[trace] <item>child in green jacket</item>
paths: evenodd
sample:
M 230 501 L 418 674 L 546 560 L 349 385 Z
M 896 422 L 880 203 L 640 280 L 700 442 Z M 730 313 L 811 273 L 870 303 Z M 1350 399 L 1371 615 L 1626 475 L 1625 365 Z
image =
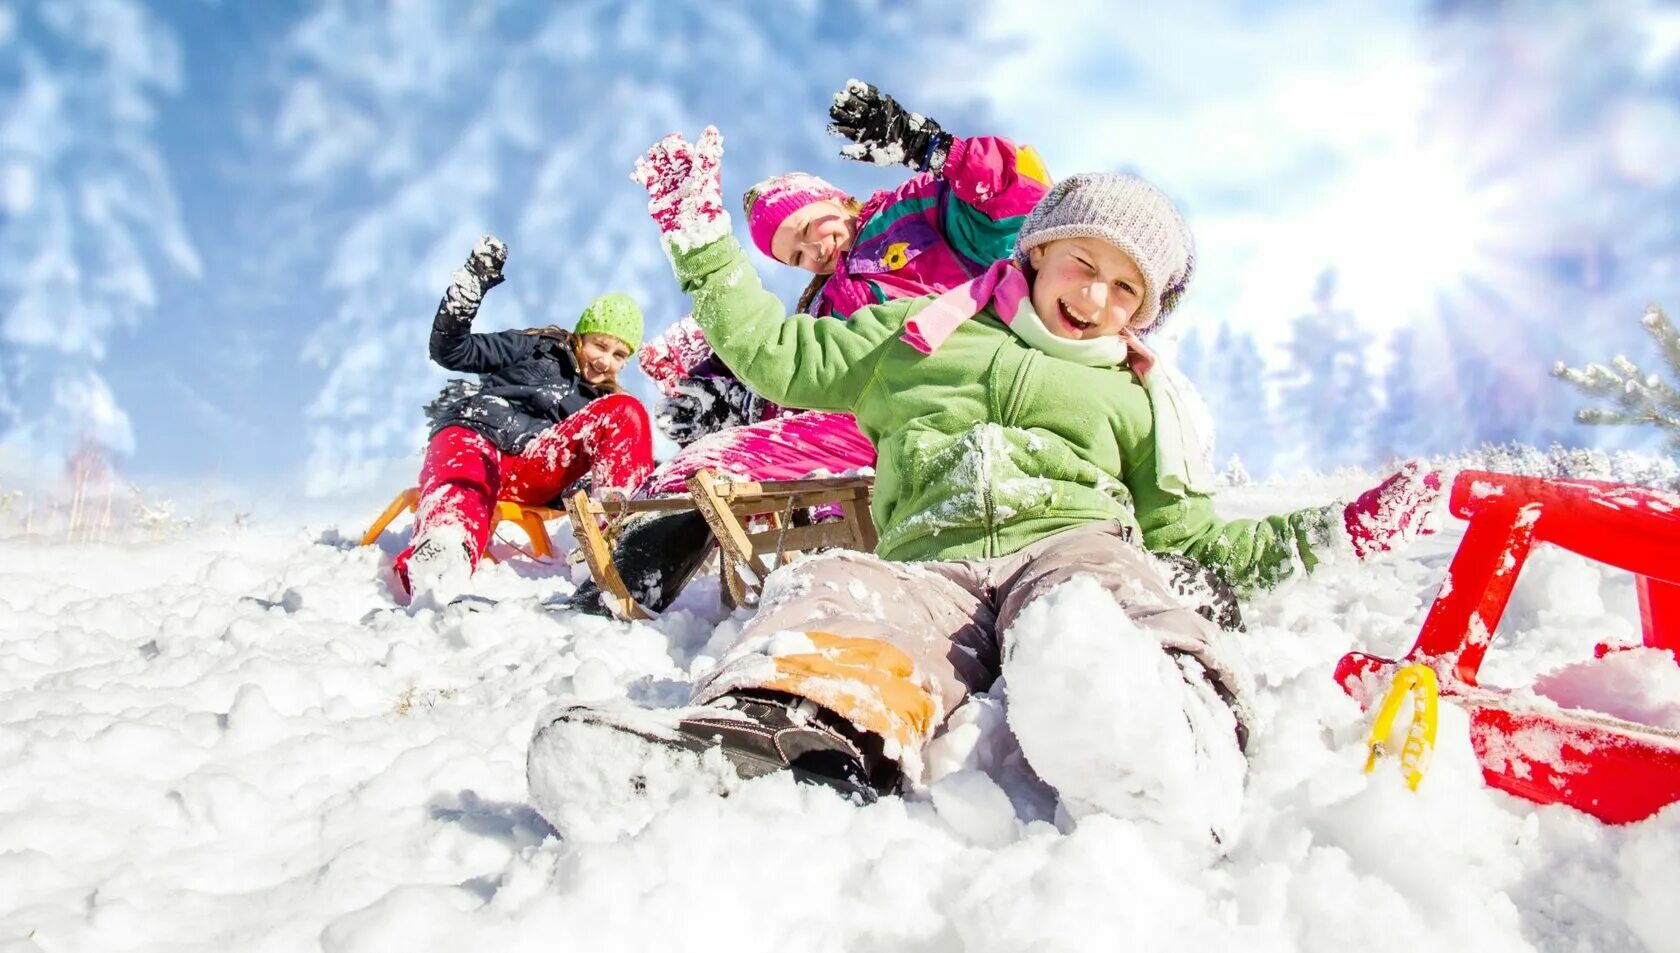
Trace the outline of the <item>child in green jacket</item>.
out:
M 1194 268 L 1191 234 L 1169 199 L 1132 175 L 1086 174 L 1064 179 L 1035 208 L 1021 228 L 1015 258 L 944 294 L 862 308 L 847 323 L 787 315 L 730 234 L 720 184 L 721 137 L 710 127 L 696 144 L 672 135 L 652 149 L 636 168 L 696 319 L 723 360 L 758 393 L 783 406 L 852 413 L 879 453 L 872 511 L 881 538 L 876 553 L 834 552 L 799 562 L 771 576 L 758 611 L 716 668 L 696 681 L 691 708 L 646 711 L 628 707 L 565 708 L 545 714 L 533 739 L 529 777 L 539 808 L 563 830 L 589 824 L 587 787 L 599 794 L 602 770 L 618 779 L 616 793 L 658 807 L 675 762 L 721 765 L 746 778 L 783 769 L 867 799 L 920 779 L 920 754 L 953 709 L 1012 670 L 1011 626 L 1053 591 L 1086 576 L 1122 610 L 1112 648 L 1091 659 L 1114 697 L 1152 700 L 1113 717 L 1117 729 L 1158 739 L 1158 756 L 1138 758 L 1136 746 L 1099 744 L 1070 751 L 1053 724 L 1010 721 L 1028 760 L 1073 817 L 1091 811 L 1141 817 L 1187 838 L 1228 837 L 1240 807 L 1251 688 L 1235 638 L 1180 603 L 1147 550 L 1181 553 L 1221 569 L 1240 588 L 1272 585 L 1338 542 L 1368 556 L 1417 531 L 1441 484 L 1410 467 L 1343 509 L 1323 507 L 1260 520 L 1221 521 L 1208 498 L 1169 478 L 1172 420 L 1146 386 L 1151 358 L 1134 335 L 1174 309 Z

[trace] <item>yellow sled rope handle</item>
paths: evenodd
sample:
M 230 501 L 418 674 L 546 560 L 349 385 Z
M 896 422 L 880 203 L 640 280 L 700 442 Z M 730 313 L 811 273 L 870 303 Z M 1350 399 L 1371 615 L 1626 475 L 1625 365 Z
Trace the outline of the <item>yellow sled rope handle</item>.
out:
M 1413 700 L 1412 718 L 1400 755 L 1401 769 L 1410 790 L 1416 791 L 1427 769 L 1436 740 L 1438 716 L 1438 681 L 1432 668 L 1422 664 L 1410 664 L 1396 671 L 1394 681 L 1381 706 L 1368 738 L 1368 757 L 1365 768 L 1366 774 L 1374 771 L 1377 762 L 1387 751 L 1387 741 L 1405 698 L 1409 693 Z

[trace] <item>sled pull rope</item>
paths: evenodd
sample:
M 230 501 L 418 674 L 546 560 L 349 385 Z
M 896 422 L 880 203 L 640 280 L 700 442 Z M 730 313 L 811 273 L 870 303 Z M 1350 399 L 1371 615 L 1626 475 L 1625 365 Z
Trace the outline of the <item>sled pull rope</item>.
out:
M 1403 703 L 1409 694 L 1413 702 L 1411 721 L 1399 755 L 1401 770 L 1410 790 L 1416 791 L 1428 767 L 1436 740 L 1438 717 L 1438 681 L 1433 669 L 1423 664 L 1411 664 L 1402 667 L 1396 672 L 1392 686 L 1383 701 L 1368 738 L 1368 756 L 1365 768 L 1367 774 L 1373 772 L 1379 759 L 1388 752 L 1387 741 Z

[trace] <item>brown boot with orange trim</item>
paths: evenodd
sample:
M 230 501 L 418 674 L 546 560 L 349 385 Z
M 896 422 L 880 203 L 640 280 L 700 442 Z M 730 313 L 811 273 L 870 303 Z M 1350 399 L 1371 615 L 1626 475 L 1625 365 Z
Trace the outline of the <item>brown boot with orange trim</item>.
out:
M 742 781 L 788 770 L 798 782 L 829 787 L 858 804 L 868 804 L 897 789 L 898 764 L 882 755 L 882 740 L 812 702 L 781 692 L 755 690 L 728 693 L 704 705 L 673 709 L 649 709 L 628 705 L 562 707 L 545 715 L 533 737 L 528 756 L 528 783 L 536 808 L 570 840 L 602 840 L 639 829 L 665 806 L 685 794 L 707 791 L 726 794 Z

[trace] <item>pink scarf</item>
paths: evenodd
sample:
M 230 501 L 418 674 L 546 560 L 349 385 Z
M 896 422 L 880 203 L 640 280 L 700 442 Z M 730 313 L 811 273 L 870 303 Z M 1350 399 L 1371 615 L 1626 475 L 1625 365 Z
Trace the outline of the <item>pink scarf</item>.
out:
M 924 354 L 931 354 L 963 323 L 993 303 L 1000 320 L 1011 326 L 1029 292 L 1027 280 L 1013 260 L 1005 259 L 995 263 L 982 275 L 943 293 L 907 321 L 901 339 Z M 1145 380 L 1156 359 L 1128 325 L 1118 335 L 1127 343 L 1128 365 L 1141 382 Z

